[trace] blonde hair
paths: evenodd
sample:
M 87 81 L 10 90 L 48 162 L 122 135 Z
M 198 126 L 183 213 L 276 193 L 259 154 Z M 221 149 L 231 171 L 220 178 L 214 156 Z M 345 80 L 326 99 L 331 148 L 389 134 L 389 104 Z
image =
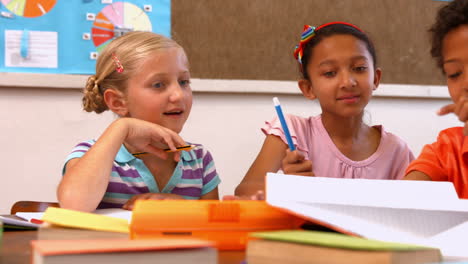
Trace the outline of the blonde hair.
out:
M 101 113 L 109 109 L 104 100 L 103 95 L 107 89 L 113 89 L 126 94 L 127 81 L 137 72 L 141 62 L 155 52 L 164 49 L 176 47 L 183 49 L 174 40 L 152 32 L 135 31 L 127 33 L 122 36 L 117 38 L 107 45 L 99 55 L 96 65 L 96 74 L 89 77 L 83 92 L 83 109 L 88 112 L 92 112 Z M 113 58 L 114 54 L 123 67 L 123 72 L 117 72 L 117 66 Z

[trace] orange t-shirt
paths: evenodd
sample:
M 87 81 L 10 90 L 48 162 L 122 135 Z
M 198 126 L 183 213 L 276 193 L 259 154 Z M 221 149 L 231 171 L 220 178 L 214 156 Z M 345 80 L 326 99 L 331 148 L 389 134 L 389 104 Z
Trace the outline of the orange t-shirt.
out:
M 463 136 L 463 127 L 451 127 L 440 132 L 436 142 L 426 145 L 417 159 L 410 163 L 406 171 L 406 175 L 412 171 L 419 171 L 426 174 L 434 181 L 448 181 L 452 182 L 460 198 L 468 199 L 468 136 Z

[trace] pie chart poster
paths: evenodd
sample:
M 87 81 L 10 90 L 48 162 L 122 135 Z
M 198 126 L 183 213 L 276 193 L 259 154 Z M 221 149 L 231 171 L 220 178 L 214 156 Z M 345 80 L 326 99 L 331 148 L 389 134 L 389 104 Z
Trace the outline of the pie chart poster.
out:
M 171 0 L 130 0 L 126 1 L 96 0 L 0 0 L 0 72 L 60 73 L 69 74 L 94 74 L 96 59 L 100 51 L 113 39 L 129 31 L 150 31 L 171 37 Z

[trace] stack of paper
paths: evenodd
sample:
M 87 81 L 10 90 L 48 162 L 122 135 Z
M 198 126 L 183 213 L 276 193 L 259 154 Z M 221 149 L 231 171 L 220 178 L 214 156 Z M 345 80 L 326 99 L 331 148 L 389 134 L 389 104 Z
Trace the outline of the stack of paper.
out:
M 330 227 L 341 232 L 378 240 L 416 244 L 439 248 L 446 259 L 455 258 L 468 258 L 468 251 L 466 247 L 468 240 L 468 200 L 459 200 L 452 184 L 447 182 L 376 180 L 327 178 L 321 177 L 306 177 L 269 173 L 266 182 L 266 199 L 269 204 L 283 209 L 314 222 Z

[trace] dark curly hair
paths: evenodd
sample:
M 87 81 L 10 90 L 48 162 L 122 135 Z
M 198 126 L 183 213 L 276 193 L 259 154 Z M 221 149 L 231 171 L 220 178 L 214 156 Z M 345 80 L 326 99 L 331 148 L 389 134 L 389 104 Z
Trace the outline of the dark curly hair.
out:
M 443 72 L 443 67 L 442 46 L 443 40 L 447 33 L 456 28 L 464 24 L 468 25 L 468 0 L 454 0 L 440 9 L 437 14 L 435 22 L 429 30 L 431 37 L 432 46 L 431 49 L 431 55 L 436 59 L 437 65 Z

